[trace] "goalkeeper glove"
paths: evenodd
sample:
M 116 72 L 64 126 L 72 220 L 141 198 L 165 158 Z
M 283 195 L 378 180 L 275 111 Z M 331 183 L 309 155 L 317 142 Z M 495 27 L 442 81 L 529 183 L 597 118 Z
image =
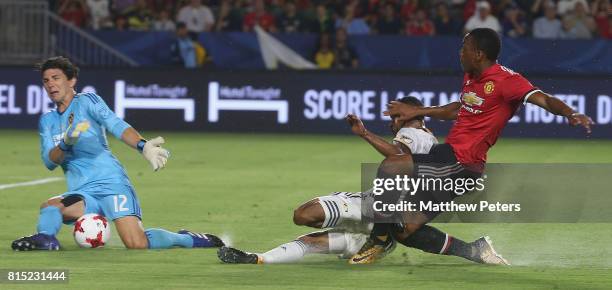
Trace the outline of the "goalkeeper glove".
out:
M 74 126 L 71 123 L 65 133 L 64 138 L 60 141 L 59 146 L 62 151 L 68 151 L 72 149 L 72 146 L 76 144 L 81 134 L 89 129 L 90 125 L 89 121 L 83 121 Z
M 142 148 L 142 153 L 144 157 L 151 165 L 154 171 L 164 168 L 168 158 L 169 158 L 169 151 L 160 146 L 165 142 L 163 138 L 159 136 L 157 137 L 145 142 L 144 146 Z

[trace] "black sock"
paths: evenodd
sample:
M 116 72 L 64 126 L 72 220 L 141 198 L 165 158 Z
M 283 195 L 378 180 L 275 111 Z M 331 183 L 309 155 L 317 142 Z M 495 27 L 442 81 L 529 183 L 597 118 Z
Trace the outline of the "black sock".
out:
M 370 238 L 374 240 L 376 243 L 380 244 L 385 242 L 389 240 L 389 229 L 390 224 L 386 223 L 376 223 L 374 225 L 370 235 Z
M 443 249 L 447 238 L 446 234 L 435 228 L 427 225 L 423 225 L 417 230 L 405 239 L 397 239 L 397 241 L 406 246 L 422 250 L 422 251 L 430 253 L 439 254 L 443 253 L 447 249 Z
M 419 249 L 425 252 L 436 254 L 450 255 L 462 257 L 477 262 L 476 251 L 472 245 L 461 240 L 453 237 L 429 225 L 423 225 L 417 230 L 405 239 L 397 239 L 397 241 L 408 247 Z
M 477 250 L 471 243 L 467 243 L 459 239 L 449 236 L 449 241 L 448 250 L 443 254 L 462 257 L 469 260 L 476 262 L 480 262 L 480 258 L 479 258 Z

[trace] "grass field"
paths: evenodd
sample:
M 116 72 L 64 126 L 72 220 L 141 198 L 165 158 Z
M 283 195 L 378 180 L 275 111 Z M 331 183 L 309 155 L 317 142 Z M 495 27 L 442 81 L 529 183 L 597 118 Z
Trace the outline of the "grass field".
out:
M 70 284 L 18 285 L 0 283 L 0 289 L 106 289 L 180 289 L 184 288 L 217 289 L 225 288 L 258 289 L 336 288 L 440 289 L 611 289 L 612 282 L 612 224 L 603 223 L 583 224 L 437 224 L 440 228 L 466 240 L 472 240 L 484 234 L 492 236 L 497 249 L 515 265 L 509 268 L 477 265 L 459 258 L 431 255 L 401 247 L 378 264 L 366 266 L 351 266 L 333 256 L 311 256 L 298 265 L 221 265 L 213 249 L 149 251 L 126 251 L 115 234 L 108 248 L 96 250 L 79 249 L 73 241 L 68 226 L 58 236 L 65 250 L 57 252 L 12 252 L 9 243 L 17 237 L 34 232 L 40 202 L 65 190 L 63 181 L 45 184 L 0 190 L 0 269 L 70 269 Z M 379 162 L 380 156 L 353 136 L 323 136 L 161 133 L 165 138 L 172 155 L 167 168 L 154 174 L 139 154 L 113 139 L 110 146 L 126 167 L 140 197 L 145 226 L 177 230 L 183 227 L 227 236 L 234 246 L 253 251 L 264 251 L 310 230 L 292 225 L 292 209 L 305 200 L 337 190 L 359 191 L 360 162 Z M 612 163 L 612 141 L 540 140 L 502 139 L 489 154 L 490 162 L 593 163 Z M 6 131 L 0 131 L 1 150 L 0 185 L 16 183 L 62 175 L 61 171 L 48 172 L 39 159 L 37 134 L 33 131 Z M 151 138 L 156 133 L 144 132 Z

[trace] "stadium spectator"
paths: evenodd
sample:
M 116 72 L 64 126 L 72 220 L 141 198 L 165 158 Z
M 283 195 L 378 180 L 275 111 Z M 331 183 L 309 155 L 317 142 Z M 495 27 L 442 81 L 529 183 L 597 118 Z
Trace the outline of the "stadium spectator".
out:
M 154 21 L 152 26 L 153 30 L 158 31 L 174 31 L 176 30 L 176 26 L 174 22 L 169 18 L 169 12 L 166 10 L 161 10 L 158 14 L 158 16 L 155 21 Z
M 266 11 L 265 4 L 263 0 L 253 0 L 251 8 L 253 8 L 251 12 L 246 14 L 243 19 L 243 31 L 249 32 L 253 31 L 254 27 L 258 25 L 263 29 L 269 32 L 276 32 L 277 28 L 276 27 L 275 19 L 272 14 Z
M 450 16 L 449 12 L 449 8 L 446 3 L 440 2 L 435 6 L 436 15 L 434 21 L 435 30 L 437 35 L 459 35 L 461 30 L 460 24 Z
M 112 11 L 117 15 L 122 15 L 124 14 L 135 5 L 137 0 L 113 0 L 112 7 Z
M 176 34 L 176 38 L 175 42 L 171 46 L 171 53 L 173 64 L 181 66 L 187 68 L 197 68 L 197 59 L 196 55 L 195 46 L 190 36 L 189 32 L 185 23 L 178 22 L 176 26 L 177 27 Z
M 80 28 L 84 28 L 87 22 L 88 18 L 88 13 L 87 8 L 83 1 L 84 0 L 65 0 L 61 5 L 58 11 L 58 13 L 63 19 L 72 24 Z
M 612 15 L 612 7 L 609 0 L 595 0 L 592 4 L 592 14 L 594 18 L 599 34 L 602 38 L 609 38 L 610 33 L 612 33 L 609 29 L 610 29 L 609 20 Z
M 345 9 L 345 7 L 350 4 L 346 2 L 348 1 L 346 0 L 328 0 L 325 2 L 318 3 L 321 4 L 326 5 L 329 11 L 333 17 L 335 19 L 339 18 L 344 13 Z M 352 0 L 347 0 L 350 1 L 354 1 Z M 349 3 L 353 5 L 355 4 Z
M 419 1 L 417 0 L 403 0 L 403 3 L 401 7 L 400 14 L 401 18 L 405 21 L 411 19 L 416 11 L 419 7 Z
M 343 28 L 338 28 L 336 31 L 336 35 L 335 39 L 336 43 L 334 49 L 334 68 L 339 69 L 357 68 L 359 64 L 358 61 L 358 57 L 355 51 L 348 45 L 347 37 L 347 31 Z
M 311 1 L 309 0 L 297 0 L 295 1 L 298 11 L 306 11 L 311 9 Z
M 557 10 L 555 1 L 551 0 L 536 0 L 534 1 L 533 1 L 531 6 L 529 10 L 529 16 L 533 19 L 537 19 L 541 17 L 545 16 L 547 7 L 551 6 L 555 7 L 555 16 L 557 11 Z
M 561 38 L 570 39 L 588 39 L 592 38 L 592 34 L 596 29 L 596 25 L 594 20 L 591 16 L 587 14 L 587 6 L 584 6 L 581 1 L 576 1 L 574 10 L 570 12 L 567 12 L 563 19 L 563 29 L 561 33 Z
M 214 29 L 217 31 L 242 31 L 242 26 L 243 18 L 245 13 L 242 0 L 222 0 L 219 10 L 218 19 Z
M 175 2 L 179 2 L 178 1 L 172 0 L 147 0 L 148 7 L 156 14 L 158 14 L 158 16 L 161 11 L 165 11 L 170 15 L 175 15 Z
M 119 15 L 115 17 L 114 26 L 116 31 L 124 31 L 128 30 L 129 26 L 128 22 L 126 17 L 122 15 Z
M 606 32 L 608 34 L 602 35 L 603 38 L 612 39 L 612 17 L 608 17 L 608 28 Z
M 419 9 L 412 18 L 406 22 L 406 29 L 405 34 L 412 36 L 430 36 L 435 34 L 435 28 L 433 23 L 428 19 L 427 15 L 423 9 Z
M 272 14 L 276 20 L 276 26 L 280 32 L 282 29 L 281 25 L 278 22 L 281 16 L 287 12 L 287 3 L 292 2 L 295 4 L 295 0 L 263 0 L 266 5 L 266 10 Z M 296 9 L 297 11 L 297 7 L 296 5 Z
M 492 14 L 497 16 L 501 18 L 501 17 L 505 16 L 505 12 L 510 8 L 514 8 L 518 9 L 520 13 L 526 17 L 528 15 L 528 11 L 531 7 L 533 1 L 527 0 L 489 0 L 489 2 L 494 9 L 492 10 Z
M 128 23 L 131 30 L 135 30 L 144 31 L 149 30 L 152 24 L 153 18 L 153 13 L 149 8 L 147 4 L 146 0 L 138 0 L 135 5 L 131 6 L 125 13 L 127 16 Z
M 543 39 L 555 39 L 560 37 L 562 28 L 562 24 L 560 20 L 556 16 L 557 9 L 553 3 L 546 3 L 544 10 L 544 15 L 535 20 L 533 26 L 533 37 Z
M 586 0 L 559 0 L 557 4 L 557 6 L 558 12 L 557 10 L 558 15 L 563 16 L 574 11 L 577 3 L 581 3 L 586 9 L 590 8 Z
M 333 51 L 331 51 L 330 47 L 329 38 L 329 34 L 321 34 L 320 39 L 319 47 L 315 55 L 314 59 L 317 66 L 322 69 L 327 69 L 331 68 L 334 63 L 334 55 Z
M 363 18 L 355 18 L 356 1 L 346 6 L 344 12 L 344 17 L 336 21 L 336 29 L 343 28 L 349 34 L 368 34 L 371 32 L 369 27 Z
M 171 15 L 176 15 L 177 21 L 184 20 L 193 39 L 202 31 L 251 31 L 256 23 L 269 32 L 281 31 L 287 33 L 302 32 L 327 33 L 333 36 L 337 28 L 343 28 L 350 34 L 365 34 L 369 33 L 390 35 L 403 33 L 411 35 L 459 35 L 462 29 L 460 19 L 462 14 L 469 17 L 463 28 L 467 32 L 477 27 L 489 27 L 508 37 L 525 37 L 533 27 L 533 37 L 550 39 L 563 37 L 567 39 L 601 37 L 610 38 L 610 0 L 488 0 L 439 0 L 433 1 L 413 0 L 300 0 L 93 0 L 50 0 L 50 7 L 56 7 L 59 15 L 76 26 L 97 29 L 111 28 L 119 22 L 117 30 L 142 30 L 171 31 L 176 29 Z M 551 6 L 562 12 L 566 15 L 551 14 Z M 276 16 L 270 9 L 275 9 L 279 12 Z M 211 8 L 202 3 L 213 3 Z M 564 7 L 555 6 L 557 1 Z M 430 11 L 434 17 L 427 17 Z M 311 4 L 317 4 L 310 10 Z M 592 6 L 583 6 L 588 2 Z
M 113 26 L 110 10 L 110 4 L 109 0 L 87 0 L 86 2 L 88 10 L 90 13 L 90 25 L 92 29 L 97 30 L 101 28 L 109 28 Z
M 507 5 L 505 11 L 503 12 L 504 16 L 504 20 L 502 22 L 503 32 L 505 36 L 514 37 L 522 37 L 527 35 L 527 31 L 528 25 L 525 19 L 525 15 L 523 13 L 516 4 L 512 3 Z
M 211 30 L 215 22 L 214 16 L 210 8 L 202 4 L 202 0 L 191 0 L 189 4 L 185 6 L 180 9 L 176 18 L 176 21 L 185 23 L 186 26 L 189 33 L 192 38 L 197 38 L 197 35 L 202 32 L 206 32 Z
M 303 17 L 299 13 L 298 15 L 296 4 L 290 0 L 285 3 L 284 12 L 279 18 L 278 23 L 281 31 L 287 33 L 293 33 L 303 31 L 305 25 L 305 21 Z
M 355 9 L 355 16 L 361 16 L 365 21 L 368 26 L 375 28 L 377 23 L 379 19 L 379 14 L 385 9 L 384 5 L 391 2 L 386 3 L 380 0 L 365 0 L 360 2 L 360 3 Z
M 322 34 L 330 34 L 334 32 L 335 25 L 333 20 L 328 11 L 326 6 L 324 4 L 320 4 L 316 6 L 316 18 L 313 22 L 311 32 Z
M 477 10 L 475 14 L 471 17 L 470 17 L 465 26 L 464 32 L 469 32 L 474 29 L 479 28 L 489 28 L 494 30 L 499 33 L 503 32 L 502 31 L 501 26 L 498 20 L 495 16 L 491 15 L 491 7 L 489 3 L 485 1 L 481 1 L 476 4 Z
M 402 28 L 402 24 L 400 19 L 397 16 L 395 11 L 396 7 L 391 3 L 386 3 L 383 10 L 382 15 L 377 19 L 375 27 L 375 31 L 379 34 L 399 34 Z
M 475 0 L 467 0 L 463 6 L 463 21 L 466 22 L 472 17 L 476 14 L 477 6 L 476 8 L 477 1 Z
M 196 67 L 201 67 L 209 60 L 206 49 L 197 41 L 193 39 L 193 44 L 195 52 L 196 58 Z
M 534 0 L 507 0 L 516 4 L 527 16 L 531 16 L 529 12 L 529 11 L 533 4 Z M 544 0 L 547 1 L 554 1 L 552 0 Z

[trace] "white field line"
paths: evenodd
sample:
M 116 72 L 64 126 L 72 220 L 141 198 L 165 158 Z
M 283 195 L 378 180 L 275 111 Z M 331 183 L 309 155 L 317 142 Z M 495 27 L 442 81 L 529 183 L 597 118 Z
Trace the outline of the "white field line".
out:
M 29 186 L 37 185 L 42 184 L 60 181 L 64 179 L 60 177 L 52 177 L 50 178 L 46 178 L 40 179 L 24 182 L 8 184 L 0 184 L 0 190 L 3 190 L 16 187 Z

